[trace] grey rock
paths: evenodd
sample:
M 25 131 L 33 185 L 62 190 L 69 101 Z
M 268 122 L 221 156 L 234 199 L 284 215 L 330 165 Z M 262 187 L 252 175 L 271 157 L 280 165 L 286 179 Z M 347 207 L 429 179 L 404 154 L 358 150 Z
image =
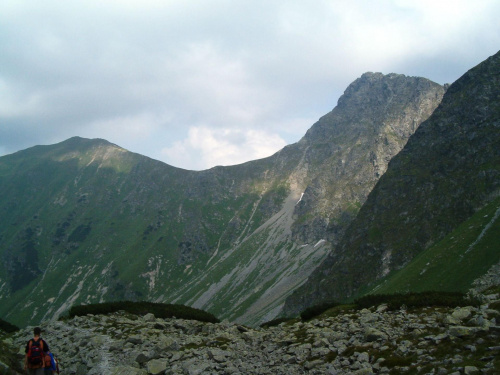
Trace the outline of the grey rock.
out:
M 488 320 L 482 315 L 478 314 L 479 315 L 476 315 L 466 323 L 469 325 L 475 326 L 477 327 L 481 327 L 486 329 L 491 326 L 491 322 Z
M 141 353 L 136 357 L 135 361 L 140 364 L 141 364 L 145 363 L 151 359 L 151 358 L 143 353 Z
M 144 370 L 131 367 L 123 366 L 118 366 L 111 369 L 109 374 L 112 375 L 148 375 L 147 371 Z
M 307 360 L 305 364 L 304 363 L 304 367 L 306 370 L 310 370 L 315 368 L 319 366 L 324 364 L 324 361 L 319 359 L 316 360 L 308 361 Z
M 154 359 L 150 361 L 146 363 L 146 365 L 148 373 L 155 375 L 163 374 L 168 367 L 169 362 L 167 360 L 163 359 Z
M 472 336 L 477 332 L 477 328 L 473 327 L 459 326 L 451 326 L 448 331 L 451 336 L 458 337 L 468 337 Z
M 155 314 L 149 313 L 145 315 L 144 314 L 144 318 L 143 316 L 144 321 L 149 322 L 154 322 L 156 319 L 154 315 Z
M 474 366 L 465 366 L 464 369 L 464 374 L 467 375 L 479 374 L 480 372 L 478 368 Z
M 198 375 L 203 374 L 208 372 L 207 370 L 211 368 L 211 364 L 210 362 L 195 360 L 197 359 L 193 359 L 187 361 L 182 364 L 182 369 L 189 375 Z
M 361 368 L 363 369 L 359 369 L 353 372 L 353 374 L 358 375 L 370 375 L 374 374 L 372 368 Z
M 388 338 L 387 334 L 375 328 L 371 327 L 366 327 L 364 333 L 366 341 L 370 342 L 380 340 L 387 340 Z
M 143 343 L 143 341 L 141 337 L 139 336 L 132 336 L 125 341 L 128 343 L 130 343 L 134 345 L 139 345 Z
M 357 358 L 358 361 L 363 363 L 364 362 L 368 362 L 370 361 L 370 357 L 368 353 L 366 352 L 362 352 L 364 353 L 360 353 Z
M 472 314 L 473 307 L 461 307 L 463 308 L 458 308 L 450 315 L 454 318 L 459 321 L 463 321 L 469 318 Z

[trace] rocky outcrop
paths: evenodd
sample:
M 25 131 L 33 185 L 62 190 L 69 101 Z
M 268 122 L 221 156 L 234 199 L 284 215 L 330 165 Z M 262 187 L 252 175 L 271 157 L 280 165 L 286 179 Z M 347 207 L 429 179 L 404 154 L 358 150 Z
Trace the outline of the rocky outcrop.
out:
M 292 227 L 292 235 L 295 240 L 304 243 L 315 242 L 323 238 L 334 244 L 338 242 L 347 226 L 352 220 L 379 178 L 385 173 L 388 163 L 402 148 L 421 123 L 429 117 L 440 102 L 444 93 L 444 88 L 428 79 L 397 74 L 365 73 L 351 84 L 340 98 L 336 107 L 311 127 L 298 145 L 307 145 L 303 165 L 308 169 L 302 197 L 295 209 L 296 221 Z
M 465 74 L 449 87 L 441 103 L 429 119 L 420 125 L 401 152 L 392 159 L 387 170 L 370 193 L 365 203 L 339 243 L 309 278 L 305 284 L 286 300 L 284 310 L 286 315 L 292 315 L 324 300 L 342 300 L 353 295 L 363 287 L 374 283 L 391 272 L 400 269 L 407 264 L 418 254 L 439 241 L 478 210 L 494 200 L 500 193 L 500 68 L 499 52 Z
M 388 311 L 386 305 L 360 310 L 344 307 L 331 310 L 321 317 L 307 322 L 293 321 L 269 328 L 255 329 L 231 323 L 214 324 L 174 319 L 157 319 L 151 313 L 142 317 L 121 313 L 104 316 L 87 316 L 43 324 L 43 336 L 59 359 L 63 374 L 142 374 L 287 374 L 377 374 L 404 373 L 416 369 L 422 374 L 458 374 L 479 372 L 491 375 L 500 371 L 498 359 L 500 331 L 499 293 L 488 296 L 488 303 L 478 307 L 440 308 Z M 3 341 L 16 349 L 24 350 L 24 342 L 32 336 L 30 327 Z

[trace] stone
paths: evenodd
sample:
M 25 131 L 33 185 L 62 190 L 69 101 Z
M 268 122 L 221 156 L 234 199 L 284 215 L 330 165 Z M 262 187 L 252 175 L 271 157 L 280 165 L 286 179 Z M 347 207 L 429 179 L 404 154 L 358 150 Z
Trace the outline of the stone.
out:
M 122 341 L 116 341 L 111 344 L 110 343 L 109 350 L 112 351 L 122 351 L 123 349 L 124 342 Z
M 364 352 L 359 354 L 357 360 L 360 362 L 368 362 L 370 361 L 370 357 L 368 353 L 366 352 Z
M 194 359 L 195 360 L 190 360 L 183 363 L 182 366 L 182 370 L 189 375 L 200 375 L 206 373 L 206 370 L 210 368 L 211 364 L 210 363 L 205 361 L 201 361 Z
M 366 328 L 365 329 L 364 334 L 366 341 L 371 342 L 379 340 L 387 340 L 388 338 L 387 334 L 383 332 L 372 327 L 368 327 Z
M 460 320 L 456 318 L 451 315 L 447 315 L 443 320 L 444 323 L 450 325 L 458 325 L 462 322 Z
M 109 374 L 112 375 L 148 375 L 146 371 L 141 369 L 125 366 L 118 366 L 111 369 Z
M 451 336 L 458 337 L 469 337 L 473 335 L 477 330 L 478 329 L 474 327 L 456 326 L 451 326 L 449 329 L 449 333 Z
M 477 349 L 475 345 L 465 345 L 465 349 L 469 350 L 474 353 L 475 351 L 476 353 Z
M 498 335 L 499 333 L 500 335 L 500 326 L 496 325 L 492 325 L 488 327 L 490 331 Z
M 487 328 L 492 324 L 486 319 L 485 319 L 483 315 L 478 314 L 468 321 L 468 325 L 472 325 L 478 327 Z
M 151 359 L 143 353 L 139 353 L 141 354 L 138 354 L 135 360 L 137 363 L 142 364 L 147 362 L 147 361 Z
M 168 367 L 168 361 L 164 359 L 155 359 L 148 361 L 146 365 L 148 372 L 149 373 L 155 375 L 162 374 Z
M 127 343 L 130 343 L 134 345 L 139 345 L 143 343 L 142 337 L 135 335 L 126 340 Z
M 438 344 L 442 341 L 448 338 L 449 336 L 448 334 L 444 333 L 443 334 L 439 334 L 434 336 L 426 336 L 425 338 L 426 340 L 430 340 L 437 344 Z
M 478 368 L 474 366 L 465 366 L 464 369 L 464 374 L 467 375 L 479 374 L 480 372 Z
M 471 316 L 473 308 L 474 307 L 468 306 L 467 307 L 457 308 L 455 309 L 451 315 L 454 318 L 460 321 L 463 321 L 467 319 Z
M 382 304 L 378 306 L 376 312 L 378 313 L 382 313 L 388 310 L 388 305 L 386 304 Z
M 374 373 L 372 368 L 361 368 L 363 369 L 359 369 L 353 372 L 352 374 L 357 375 L 373 375 Z
M 304 368 L 308 370 L 310 370 L 319 366 L 325 363 L 324 362 L 323 360 L 316 359 L 318 360 L 308 361 L 306 361 L 305 365 L 304 363 Z
M 156 321 L 156 318 L 154 314 L 150 313 L 149 313 L 145 315 L 144 314 L 143 320 L 147 322 L 152 322 Z

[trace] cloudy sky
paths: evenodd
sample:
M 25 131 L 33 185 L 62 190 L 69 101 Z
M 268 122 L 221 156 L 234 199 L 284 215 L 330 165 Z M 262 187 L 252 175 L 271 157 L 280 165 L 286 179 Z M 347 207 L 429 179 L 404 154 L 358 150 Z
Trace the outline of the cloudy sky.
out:
M 217 165 L 230 165 L 271 155 L 285 145 L 298 141 L 312 124 L 333 108 L 348 85 L 366 71 L 423 76 L 442 84 L 451 82 L 500 49 L 500 0 L 324 0 L 302 1 L 274 0 L 58 0 L 1 0 L 0 5 L 0 156 L 39 144 L 53 144 L 74 136 L 106 139 L 127 149 L 181 168 L 200 170 Z

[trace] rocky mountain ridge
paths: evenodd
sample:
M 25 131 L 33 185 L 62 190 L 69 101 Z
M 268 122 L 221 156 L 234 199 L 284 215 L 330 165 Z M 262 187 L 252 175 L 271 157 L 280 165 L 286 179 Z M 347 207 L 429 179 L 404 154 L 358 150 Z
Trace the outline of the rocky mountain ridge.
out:
M 219 317 L 249 324 L 270 320 L 278 314 L 285 298 L 304 281 L 342 235 L 391 159 L 405 144 L 408 137 L 437 107 L 444 92 L 443 87 L 423 78 L 367 73 L 350 85 L 334 110 L 320 119 L 298 144 L 288 146 L 271 157 L 231 167 L 219 167 L 199 172 L 181 170 L 127 151 L 106 141 L 74 138 L 53 146 L 39 146 L 0 158 L 0 213 L 5 219 L 0 222 L 0 302 L 0 315 L 7 320 L 22 325 L 58 317 L 75 304 L 128 299 L 184 304 L 210 311 Z
M 340 242 L 309 278 L 307 282 L 288 297 L 284 308 L 285 314 L 294 315 L 310 306 L 325 300 L 343 300 L 354 297 L 363 287 L 366 292 L 384 277 L 406 266 L 419 254 L 435 245 L 484 207 L 492 204 L 493 213 L 498 208 L 497 199 L 500 195 L 500 52 L 468 71 L 449 87 L 439 106 L 429 118 L 422 123 L 399 154 L 390 161 L 387 171 L 379 180 L 355 219 L 350 224 Z M 500 249 L 497 241 L 483 245 L 490 247 L 489 266 L 500 261 Z M 492 226 L 492 233 L 498 233 L 498 221 L 495 213 L 492 221 L 480 230 L 485 231 Z M 470 255 L 482 248 L 475 246 L 471 251 L 465 246 L 463 255 Z M 478 277 L 487 270 L 484 265 L 476 270 Z M 475 238 L 471 238 L 459 246 L 474 244 Z M 459 280 L 460 276 L 450 274 L 450 278 Z M 450 252 L 455 244 L 450 242 Z M 441 286 L 434 284 L 434 289 Z

